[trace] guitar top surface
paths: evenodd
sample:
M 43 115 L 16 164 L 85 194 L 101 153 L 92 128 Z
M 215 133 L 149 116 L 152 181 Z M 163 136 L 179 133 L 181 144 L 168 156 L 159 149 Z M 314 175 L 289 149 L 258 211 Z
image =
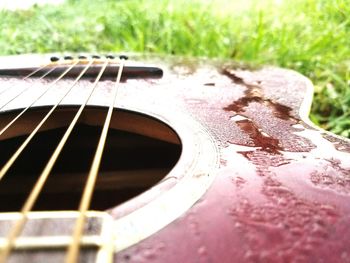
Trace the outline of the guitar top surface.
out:
M 150 65 L 157 72 L 155 76 L 136 78 L 124 78 L 120 84 L 115 106 L 121 109 L 134 111 L 162 121 L 176 133 L 180 140 L 165 136 L 161 139 L 182 145 L 182 152 L 173 170 L 152 188 L 129 201 L 107 210 L 115 222 L 114 262 L 329 262 L 350 262 L 350 141 L 322 130 L 312 125 L 307 116 L 312 100 L 313 86 L 308 79 L 294 71 L 271 67 L 255 69 L 246 69 L 229 62 L 219 62 L 173 58 L 132 57 L 126 63 L 127 67 L 141 64 Z M 104 79 L 88 103 L 89 107 L 105 107 L 114 88 L 114 80 Z M 81 80 L 71 94 L 60 104 L 66 106 L 79 105 L 84 102 L 85 88 L 93 82 L 87 78 Z M 16 66 L 34 66 L 48 58 L 35 56 L 0 58 L 0 68 L 9 68 L 8 60 Z M 54 92 L 36 104 L 36 108 L 47 107 L 53 104 L 62 90 L 75 80 L 66 79 L 56 84 Z M 0 114 L 7 114 L 28 104 L 30 95 L 19 98 L 0 110 Z M 3 75 L 0 80 L 5 85 L 21 86 L 32 81 Z M 40 85 L 47 85 L 51 80 L 34 80 Z M 133 220 L 127 227 L 123 225 L 127 218 Z M 7 98 L 0 94 L 0 102 L 4 103 Z

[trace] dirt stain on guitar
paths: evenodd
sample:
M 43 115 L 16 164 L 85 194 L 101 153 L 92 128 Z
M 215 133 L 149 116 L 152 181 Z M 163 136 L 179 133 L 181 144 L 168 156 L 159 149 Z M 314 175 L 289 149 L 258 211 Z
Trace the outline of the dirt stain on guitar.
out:
M 294 118 L 291 113 L 292 112 L 292 108 L 275 102 L 270 99 L 266 98 L 265 97 L 259 84 L 251 84 L 247 83 L 244 79 L 238 76 L 233 72 L 227 69 L 223 69 L 222 74 L 230 78 L 235 84 L 242 85 L 246 87 L 245 96 L 233 102 L 229 105 L 223 108 L 226 111 L 233 111 L 239 113 L 243 112 L 246 107 L 252 102 L 255 102 L 263 104 L 272 110 L 273 114 L 278 118 L 285 120 L 295 119 Z
M 252 145 L 250 146 L 259 147 L 264 151 L 269 153 L 278 154 L 282 149 L 279 144 L 279 140 L 271 137 L 267 134 L 260 130 L 251 120 L 247 119 L 243 120 L 236 121 L 236 123 L 240 129 L 248 134 L 252 141 Z

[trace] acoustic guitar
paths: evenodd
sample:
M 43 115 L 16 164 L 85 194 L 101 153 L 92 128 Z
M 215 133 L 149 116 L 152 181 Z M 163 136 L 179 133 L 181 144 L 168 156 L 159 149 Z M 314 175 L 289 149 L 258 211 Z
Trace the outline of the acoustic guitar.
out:
M 312 99 L 313 87 L 308 79 L 291 70 L 269 67 L 252 69 L 226 62 L 157 57 L 114 55 L 79 55 L 75 56 L 21 55 L 0 58 L 0 249 L 0 262 L 221 262 L 350 262 L 350 141 L 313 126 L 307 118 Z

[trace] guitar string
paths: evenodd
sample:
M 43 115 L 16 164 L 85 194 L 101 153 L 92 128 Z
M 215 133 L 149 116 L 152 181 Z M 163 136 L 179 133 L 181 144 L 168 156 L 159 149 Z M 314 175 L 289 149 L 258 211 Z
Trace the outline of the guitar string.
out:
M 66 92 L 59 102 L 55 104 L 36 127 L 22 144 L 2 168 L 0 171 L 0 181 L 12 165 L 31 140 L 37 132 L 57 107 L 58 105 L 64 98 L 74 86 L 77 82 L 77 78 L 73 83 L 71 87 L 69 88 L 68 92 Z M 63 74 L 51 84 L 49 88 L 42 94 L 38 97 L 42 97 L 50 88 L 52 88 L 54 83 L 57 83 L 57 81 L 64 77 L 66 73 L 68 73 L 73 67 L 79 63 L 79 61 L 75 61 L 69 68 L 65 70 Z M 12 123 L 16 120 L 32 105 L 36 102 L 32 103 L 31 104 L 31 105 L 26 108 L 11 121 L 0 133 L 0 136 Z
M 85 185 L 79 207 L 79 215 L 75 223 L 74 231 L 73 232 L 72 241 L 68 249 L 68 252 L 65 259 L 65 263 L 73 263 L 77 262 L 80 244 L 81 239 L 86 218 L 86 213 L 90 205 L 94 188 L 98 173 L 106 140 L 111 119 L 116 100 L 118 89 L 122 74 L 124 66 L 123 58 L 120 63 L 117 77 L 114 88 L 114 93 L 112 96 L 112 100 L 108 110 L 98 144 L 91 167 L 89 173 L 87 181 Z
M 34 75 L 38 72 L 47 67 L 50 65 L 52 65 L 52 63 L 49 63 L 45 65 L 38 68 L 23 78 L 23 80 L 24 80 Z
M 47 64 L 42 66 L 36 69 L 32 72 L 25 76 L 21 79 L 22 81 L 27 79 L 28 78 L 32 76 L 38 72 L 46 67 L 47 67 L 51 64 L 49 63 Z M 1 95 L 5 92 L 13 87 L 12 85 L 6 88 L 4 89 L 6 90 L 1 91 L 0 94 Z
M 18 119 L 30 108 L 42 97 L 50 90 L 54 87 L 56 83 L 66 75 L 73 67 L 79 63 L 79 61 L 76 61 L 62 73 L 59 77 L 49 84 L 49 85 L 44 91 L 44 92 L 39 95 L 30 105 L 25 108 L 9 123 L 0 131 L 0 136 Z M 1 176 L 0 179 L 1 181 Z
M 28 90 L 28 89 L 33 87 L 36 84 L 34 83 L 33 83 L 29 85 L 28 86 L 13 97 L 0 107 L 0 110 L 4 108 L 6 106 L 11 102 Z M 52 68 L 46 72 L 40 77 L 39 76 L 38 80 L 42 80 L 43 79 L 47 76 L 58 67 L 54 67 Z M 27 79 L 25 78 L 21 79 L 23 80 Z
M 0 257 L 0 263 L 5 262 L 9 255 L 15 244 L 16 239 L 22 231 L 24 226 L 27 221 L 29 212 L 31 211 L 45 183 L 51 169 L 47 171 L 46 166 L 43 172 L 38 179 L 29 196 L 25 202 L 20 212 L 22 216 L 15 223 L 6 239 L 6 244 L 4 248 Z M 72 84 L 68 90 L 53 108 L 52 111 L 55 109 L 72 89 L 90 67 L 93 64 L 94 60 L 91 60 L 87 65 L 81 72 L 74 82 Z M 48 164 L 53 165 L 54 163 L 51 164 L 52 156 Z M 46 115 L 42 122 L 43 122 L 48 118 Z M 55 161 L 58 158 L 58 153 L 55 157 Z M 41 123 L 37 126 L 41 127 Z M 61 147 L 63 148 L 64 143 Z M 33 132 L 37 130 L 36 128 Z M 55 156 L 56 150 L 54 154 Z

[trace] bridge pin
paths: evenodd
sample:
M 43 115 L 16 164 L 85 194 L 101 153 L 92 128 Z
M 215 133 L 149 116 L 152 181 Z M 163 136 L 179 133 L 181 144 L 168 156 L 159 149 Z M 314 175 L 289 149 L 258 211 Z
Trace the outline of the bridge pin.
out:
M 128 60 L 128 56 L 124 55 L 120 55 L 119 58 L 123 60 Z
M 50 59 L 51 62 L 55 62 L 59 60 L 60 58 L 57 56 L 51 56 Z
M 73 60 L 73 57 L 69 55 L 65 55 L 67 56 L 64 56 L 64 60 Z

